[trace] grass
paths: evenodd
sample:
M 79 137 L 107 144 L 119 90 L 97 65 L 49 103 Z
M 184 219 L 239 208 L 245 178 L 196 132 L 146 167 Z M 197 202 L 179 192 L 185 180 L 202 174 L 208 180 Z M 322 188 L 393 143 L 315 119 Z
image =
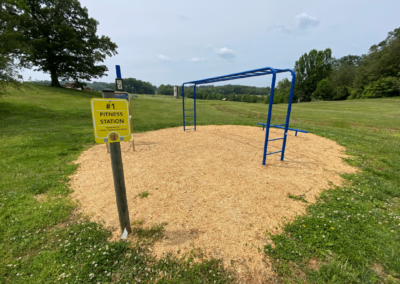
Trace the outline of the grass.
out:
M 288 198 L 290 198 L 297 201 L 301 201 L 307 203 L 308 203 L 306 199 L 305 200 L 305 195 L 290 195 L 292 194 L 288 195 Z
M 144 192 L 140 192 L 138 195 L 140 199 L 147 198 L 149 196 L 149 192 L 147 191 L 142 191 Z
M 109 242 L 110 233 L 103 225 L 89 222 L 85 217 L 74 213 L 75 205 L 69 198 L 68 177 L 78 168 L 73 162 L 82 151 L 94 145 L 89 102 L 92 97 L 100 97 L 100 93 L 94 93 L 70 90 L 57 90 L 43 86 L 31 86 L 23 92 L 11 90 L 12 95 L 0 100 L 0 149 L 2 173 L 0 179 L 0 233 L 2 240 L 0 244 L 0 283 L 108 283 L 112 282 L 171 283 L 228 283 L 236 281 L 231 273 L 223 268 L 219 260 L 206 258 L 197 250 L 178 258 L 168 254 L 159 260 L 153 258 L 148 249 L 152 243 L 161 237 L 166 223 L 149 228 L 141 221 L 133 222 L 133 231 L 138 237 L 137 243 Z M 347 153 L 353 157 L 345 161 L 361 170 L 358 174 L 344 176 L 347 182 L 344 186 L 326 190 L 320 196 L 317 203 L 309 206 L 305 216 L 299 216 L 292 222 L 282 225 L 283 231 L 278 235 L 269 235 L 270 241 L 263 250 L 277 272 L 278 282 L 286 283 L 400 283 L 400 118 L 400 98 L 293 104 L 291 125 L 334 140 L 347 148 Z M 182 125 L 181 101 L 162 96 L 140 96 L 132 101 L 133 125 L 136 133 Z M 267 105 L 216 101 L 197 101 L 197 125 L 216 124 L 255 125 L 266 120 Z M 286 113 L 286 105 L 273 105 L 273 123 L 282 123 Z M 301 195 L 293 198 L 301 201 Z

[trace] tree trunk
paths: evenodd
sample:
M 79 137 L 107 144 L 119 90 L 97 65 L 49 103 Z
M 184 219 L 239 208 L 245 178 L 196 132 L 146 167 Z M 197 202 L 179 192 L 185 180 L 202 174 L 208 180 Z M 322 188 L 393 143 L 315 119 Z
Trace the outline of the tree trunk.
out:
M 57 77 L 56 72 L 52 71 L 51 72 L 51 84 L 50 86 L 52 87 L 61 88 L 61 86 L 58 80 L 58 75 Z

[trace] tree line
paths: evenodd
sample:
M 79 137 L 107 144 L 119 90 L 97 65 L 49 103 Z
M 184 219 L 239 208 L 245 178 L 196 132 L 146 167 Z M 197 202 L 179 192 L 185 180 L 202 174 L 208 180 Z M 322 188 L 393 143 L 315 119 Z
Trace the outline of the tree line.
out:
M 229 101 L 236 101 L 254 103 L 263 101 L 265 97 L 269 95 L 270 91 L 270 87 L 259 87 L 236 85 L 226 85 L 222 86 L 206 85 L 196 86 L 196 99 L 211 100 L 220 100 L 225 99 Z M 161 84 L 157 90 L 157 94 L 173 96 L 173 86 L 168 84 L 169 85 L 165 85 Z M 192 98 L 194 97 L 194 91 L 193 87 L 189 86 L 185 86 L 184 93 L 185 93 L 185 97 Z M 179 90 L 179 94 L 182 95 L 182 91 L 180 86 Z
M 154 86 L 149 82 L 147 82 L 133 78 L 123 78 L 124 91 L 131 93 L 140 94 L 155 94 L 157 88 L 154 84 Z M 83 82 L 75 87 L 80 87 L 85 86 L 91 88 L 95 91 L 101 91 L 106 88 L 110 88 L 111 89 L 116 90 L 115 83 L 92 81 L 94 82 Z M 40 81 L 26 81 L 29 83 L 41 85 L 50 85 L 52 81 L 46 80 Z M 60 85 L 64 85 L 68 81 L 59 81 Z
M 314 49 L 300 57 L 295 63 L 296 81 L 293 99 L 295 103 L 298 100 L 307 102 L 315 100 L 339 100 L 365 98 L 391 97 L 400 95 L 400 27 L 389 33 L 385 40 L 372 46 L 367 54 L 359 55 L 348 55 L 337 59 L 331 56 L 333 51 L 329 48 L 319 51 Z M 256 102 L 269 103 L 270 88 L 261 88 L 236 85 L 216 86 L 197 86 L 196 93 L 196 99 L 219 100 L 224 99 L 233 101 Z M 288 103 L 290 93 L 291 81 L 286 78 L 277 83 L 274 92 L 274 103 Z M 161 85 L 158 91 L 159 94 L 168 95 L 173 95 L 173 87 L 169 85 Z M 185 96 L 193 98 L 193 87 L 185 87 Z
M 336 59 L 331 56 L 332 52 L 329 48 L 323 51 L 313 50 L 303 55 L 295 64 L 295 69 L 297 76 L 296 82 L 295 97 L 305 101 L 320 100 L 342 100 L 347 99 L 370 98 L 400 96 L 400 27 L 393 31 L 389 32 L 385 40 L 370 47 L 369 52 L 361 56 L 351 55 Z
M 18 71 L 23 67 L 50 74 L 51 79 L 48 84 L 54 87 L 61 87 L 60 81 L 73 81 L 77 87 L 86 85 L 100 91 L 104 87 L 114 88 L 114 83 L 88 82 L 105 76 L 108 69 L 103 63 L 106 58 L 117 54 L 117 45 L 107 36 L 97 34 L 98 21 L 90 17 L 87 8 L 82 6 L 78 0 L 1 0 L 0 8 L 0 95 L 5 94 L 7 86 L 20 87 L 19 81 L 15 79 Z M 317 100 L 335 100 L 400 96 L 400 27 L 388 33 L 386 39 L 370 48 L 367 54 L 359 55 L 348 55 L 338 59 L 332 57 L 332 50 L 328 48 L 320 51 L 314 49 L 300 57 L 295 63 L 294 69 L 297 73 L 294 96 L 294 100 L 308 101 Z M 269 102 L 270 87 L 263 88 L 234 85 L 219 86 L 207 85 L 197 87 L 197 99 L 221 99 L 250 102 Z M 154 94 L 173 95 L 172 85 L 161 85 L 158 89 L 150 83 L 128 77 L 125 81 L 126 91 L 142 94 Z M 277 83 L 275 89 L 274 103 L 288 103 L 291 82 L 286 78 Z M 184 89 L 188 97 L 194 96 L 192 88 L 188 87 Z
M 123 78 L 123 83 L 124 91 L 131 93 L 140 94 L 154 94 L 157 89 L 157 87 L 149 82 L 146 82 L 138 79 L 132 78 Z M 96 91 L 101 91 L 105 88 L 110 88 L 114 90 L 116 90 L 116 88 L 115 83 L 99 82 L 95 81 L 93 82 L 89 82 L 85 83 L 86 86 L 92 88 Z

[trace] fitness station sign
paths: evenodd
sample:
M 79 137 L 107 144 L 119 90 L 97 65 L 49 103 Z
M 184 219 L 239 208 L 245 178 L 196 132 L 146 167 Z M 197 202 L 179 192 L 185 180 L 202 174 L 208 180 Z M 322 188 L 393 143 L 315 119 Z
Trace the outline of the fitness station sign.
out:
M 91 99 L 91 108 L 95 139 L 96 143 L 111 143 L 125 141 L 129 141 L 131 137 L 131 129 L 129 115 L 129 102 L 124 99 L 115 99 L 111 98 L 99 99 Z

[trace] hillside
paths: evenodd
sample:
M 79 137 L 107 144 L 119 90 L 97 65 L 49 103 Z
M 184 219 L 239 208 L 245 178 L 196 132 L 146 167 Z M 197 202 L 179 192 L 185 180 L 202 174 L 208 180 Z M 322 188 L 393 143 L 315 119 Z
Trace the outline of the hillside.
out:
M 2 171 L 0 182 L 0 234 L 2 238 L 0 267 L 1 283 L 45 283 L 59 280 L 65 282 L 104 282 L 131 281 L 133 278 L 152 283 L 157 279 L 167 282 L 198 283 L 230 283 L 236 277 L 216 259 L 201 259 L 194 263 L 190 258 L 177 259 L 167 256 L 160 260 L 152 259 L 147 248 L 162 235 L 163 225 L 153 228 L 137 225 L 135 231 L 141 243 L 107 242 L 110 234 L 102 224 L 91 223 L 84 217 L 74 214 L 76 205 L 70 199 L 69 177 L 79 166 L 73 163 L 84 150 L 94 145 L 93 132 L 89 101 L 93 97 L 101 97 L 100 92 L 88 92 L 29 85 L 23 92 L 11 90 L 11 95 L 0 99 L 0 151 Z M 268 237 L 278 246 L 273 247 L 265 243 L 264 253 L 268 256 L 278 279 L 282 281 L 306 281 L 310 283 L 354 283 L 398 282 L 400 277 L 400 155 L 400 97 L 332 102 L 316 102 L 293 104 L 290 125 L 333 140 L 347 148 L 347 154 L 353 156 L 345 161 L 359 169 L 359 173 L 345 176 L 346 185 L 324 191 L 316 204 L 309 206 L 306 214 L 285 225 L 281 234 Z M 137 133 L 182 125 L 182 102 L 167 96 L 140 95 L 132 101 L 133 127 Z M 204 100 L 197 102 L 198 125 L 239 125 L 256 126 L 256 122 L 265 122 L 268 105 Z M 282 122 L 286 114 L 286 103 L 273 106 L 273 123 Z M 331 220 L 341 226 L 330 225 Z M 295 197 L 296 201 L 302 202 L 301 197 Z

